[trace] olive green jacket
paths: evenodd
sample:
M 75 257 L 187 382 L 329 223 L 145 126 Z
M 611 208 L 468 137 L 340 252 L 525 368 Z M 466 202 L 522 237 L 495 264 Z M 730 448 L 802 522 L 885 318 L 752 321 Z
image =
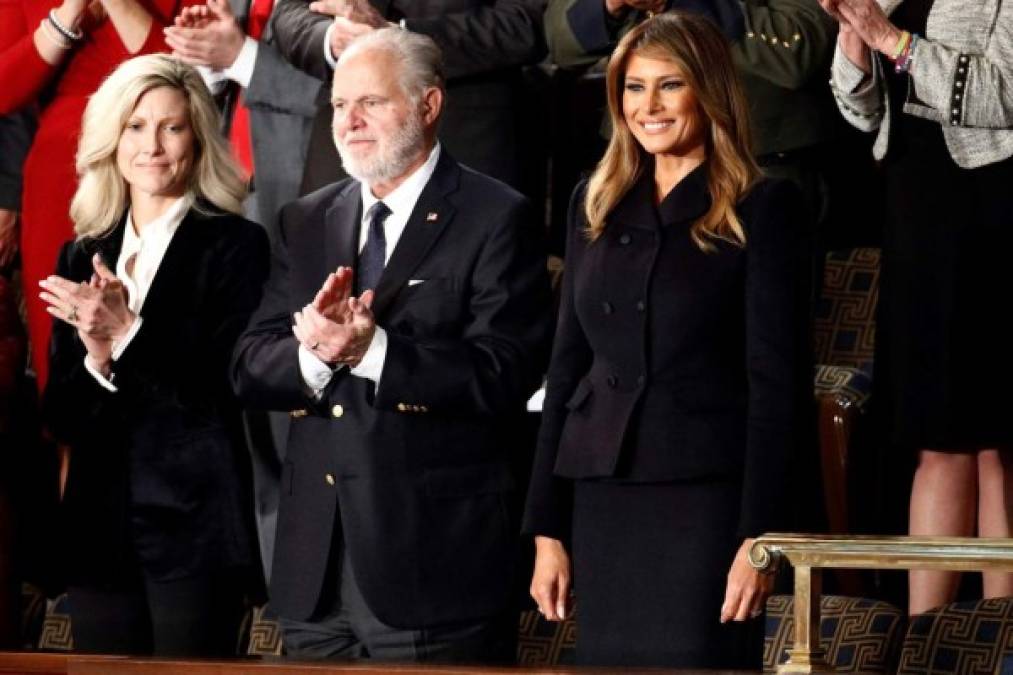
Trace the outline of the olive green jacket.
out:
M 814 0 L 702 0 L 708 14 L 732 40 L 732 53 L 742 79 L 751 110 L 755 150 L 759 157 L 810 147 L 828 139 L 832 135 L 836 117 L 828 84 L 829 70 L 837 27 Z M 603 0 L 550 0 L 545 18 L 548 43 L 555 62 L 564 69 L 587 68 L 609 55 L 620 37 L 646 16 L 641 12 L 630 12 L 622 19 L 614 19 L 607 15 Z M 700 0 L 668 0 L 668 9 L 684 8 L 693 11 Z

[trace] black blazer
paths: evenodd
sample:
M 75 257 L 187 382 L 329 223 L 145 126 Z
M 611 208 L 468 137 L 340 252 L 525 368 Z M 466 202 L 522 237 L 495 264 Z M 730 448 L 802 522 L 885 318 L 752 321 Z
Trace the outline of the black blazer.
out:
M 73 326 L 55 320 L 50 356 L 51 372 L 44 399 L 46 422 L 59 440 L 71 446 L 70 470 L 63 504 L 66 544 L 75 563 L 69 570 L 71 583 L 104 584 L 135 578 L 138 561 L 157 581 L 179 578 L 217 568 L 246 565 L 256 560 L 252 540 L 252 504 L 247 483 L 248 459 L 239 422 L 239 409 L 228 382 L 228 365 L 233 345 L 259 301 L 269 265 L 269 244 L 261 227 L 235 215 L 206 216 L 192 209 L 184 218 L 165 253 L 140 313 L 144 324 L 113 367 L 114 394 L 104 389 L 84 367 L 85 350 Z M 123 242 L 123 222 L 106 237 L 67 243 L 60 256 L 56 274 L 77 282 L 92 276 L 92 255 L 98 251 L 113 270 Z
M 440 139 L 452 155 L 467 166 L 516 186 L 521 180 L 519 118 L 524 95 L 520 67 L 539 64 L 547 52 L 541 19 L 547 0 L 370 0 L 379 13 L 394 23 L 404 20 L 408 30 L 430 36 L 443 52 L 447 81 L 447 97 L 440 124 Z M 308 10 L 309 0 L 278 0 L 272 19 L 277 49 L 295 66 L 330 83 L 332 73 L 324 58 L 324 34 L 332 18 Z M 309 148 L 304 186 L 314 189 L 343 176 L 331 134 L 330 86 L 324 89 Z
M 490 616 L 504 610 L 509 603 L 519 523 L 508 507 L 516 484 L 510 469 L 511 455 L 521 451 L 512 440 L 526 399 L 537 386 L 547 358 L 549 289 L 538 229 L 525 198 L 504 185 L 460 166 L 444 151 L 380 279 L 372 311 L 390 339 L 379 386 L 339 369 L 318 402 L 307 396 L 301 379 L 291 315 L 311 301 L 330 270 L 356 263 L 361 207 L 360 184 L 350 178 L 285 206 L 265 299 L 237 346 L 233 374 L 236 391 L 248 406 L 294 412 L 284 467 L 271 590 L 272 606 L 282 617 L 303 620 L 311 616 L 329 587 L 324 583 L 340 536 L 368 606 L 385 624 L 415 628 Z
M 570 229 L 562 302 L 526 516 L 525 531 L 567 539 L 573 479 L 649 482 L 728 477 L 743 481 L 739 530 L 744 537 L 784 525 L 787 509 L 783 493 L 794 452 L 810 408 L 804 403 L 811 390 L 807 339 L 808 259 L 798 193 L 787 181 L 762 180 L 737 206 L 748 239 L 744 249 L 720 241 L 714 253 L 703 253 L 690 239 L 689 226 L 710 207 L 705 164 L 683 179 L 655 209 L 650 168 L 607 218 L 606 231 L 593 243 L 587 240 L 583 206 L 586 184 L 578 186 L 570 207 Z

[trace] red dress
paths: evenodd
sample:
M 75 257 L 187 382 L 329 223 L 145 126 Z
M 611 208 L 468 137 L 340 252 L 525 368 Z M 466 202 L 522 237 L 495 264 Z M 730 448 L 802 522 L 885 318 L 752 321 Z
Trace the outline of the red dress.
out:
M 42 59 L 34 45 L 33 34 L 50 9 L 59 6 L 59 0 L 0 0 L 0 115 L 36 103 L 41 107 L 38 129 L 23 168 L 21 255 L 32 357 L 40 389 L 44 386 L 48 370 L 48 348 L 52 320 L 38 296 L 38 281 L 53 273 L 60 246 L 73 237 L 73 227 L 69 215 L 69 204 L 78 184 L 74 164 L 82 116 L 88 97 L 117 65 L 135 55 L 128 52 L 108 17 L 87 31 L 85 38 L 58 66 L 51 66 Z M 168 51 L 162 32 L 182 6 L 196 4 L 196 0 L 137 0 L 153 17 L 152 27 L 138 54 Z

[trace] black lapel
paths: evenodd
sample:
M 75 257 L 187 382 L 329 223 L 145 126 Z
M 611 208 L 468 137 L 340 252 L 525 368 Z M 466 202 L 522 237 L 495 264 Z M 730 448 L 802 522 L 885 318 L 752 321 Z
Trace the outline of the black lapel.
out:
M 325 213 L 323 240 L 323 250 L 325 254 L 325 275 L 336 270 L 338 266 L 356 267 L 362 202 L 360 183 L 350 180 L 347 185 L 339 191 Z
M 174 234 L 156 271 L 150 287 L 139 312 L 141 316 L 147 319 L 163 310 L 176 311 L 174 304 L 170 300 L 174 297 L 179 298 L 182 289 L 188 286 L 179 278 L 191 276 L 196 256 L 201 248 L 201 228 L 215 226 L 202 221 L 207 220 L 192 207 L 187 212 Z
M 420 196 L 378 283 L 372 308 L 375 316 L 379 317 L 405 285 L 453 217 L 456 211 L 446 197 L 458 188 L 461 169 L 443 148 L 435 170 Z
M 99 238 L 83 240 L 82 246 L 90 258 L 96 253 L 100 254 L 107 267 L 115 273 L 116 265 L 122 245 L 125 229 L 126 214 L 124 214 L 117 225 L 105 236 Z M 87 262 L 91 267 L 91 260 Z
M 654 184 L 652 167 L 644 168 L 642 173 L 632 187 L 620 200 L 607 216 L 607 223 L 642 229 L 656 230 L 660 229 L 660 222 L 657 209 L 654 203 Z

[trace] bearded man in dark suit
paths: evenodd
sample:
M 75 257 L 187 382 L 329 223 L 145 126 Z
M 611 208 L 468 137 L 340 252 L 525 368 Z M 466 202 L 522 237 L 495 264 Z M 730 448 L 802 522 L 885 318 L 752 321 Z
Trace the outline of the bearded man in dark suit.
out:
M 512 660 L 516 622 L 513 583 L 518 542 L 511 454 L 520 451 L 513 439 L 528 396 L 538 385 L 545 363 L 549 330 L 549 292 L 538 228 L 525 198 L 505 185 L 458 164 L 436 140 L 436 129 L 445 98 L 440 50 L 430 38 L 395 28 L 375 30 L 351 43 L 337 62 L 332 96 L 334 139 L 350 177 L 285 206 L 266 297 L 237 346 L 232 375 L 237 393 L 251 407 L 290 410 L 293 420 L 284 468 L 270 602 L 281 617 L 287 652 L 298 657 L 368 657 L 397 660 L 504 661 Z

